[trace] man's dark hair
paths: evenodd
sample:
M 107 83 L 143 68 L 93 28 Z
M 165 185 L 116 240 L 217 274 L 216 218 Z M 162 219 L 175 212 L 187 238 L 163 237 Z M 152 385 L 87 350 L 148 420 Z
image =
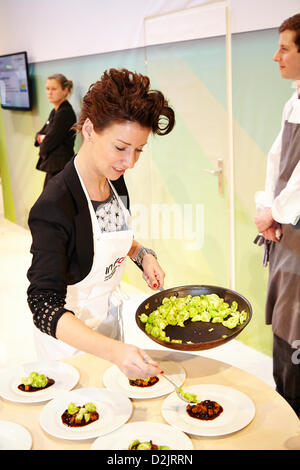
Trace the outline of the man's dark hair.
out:
M 281 33 L 286 30 L 290 30 L 296 32 L 294 43 L 298 46 L 298 52 L 300 52 L 300 14 L 297 14 L 287 19 L 280 25 L 279 29 L 279 33 Z

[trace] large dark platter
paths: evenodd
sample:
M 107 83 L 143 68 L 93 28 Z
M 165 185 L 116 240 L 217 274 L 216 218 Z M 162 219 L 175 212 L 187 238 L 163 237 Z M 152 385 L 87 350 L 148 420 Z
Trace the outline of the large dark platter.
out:
M 238 293 L 232 290 L 221 287 L 206 285 L 190 285 L 167 289 L 159 292 L 151 296 L 141 303 L 136 312 L 136 322 L 139 327 L 149 338 L 163 346 L 172 349 L 189 351 L 204 350 L 216 347 L 229 341 L 237 336 L 248 324 L 252 316 L 252 308 L 248 300 Z M 151 336 L 145 330 L 145 324 L 140 321 L 139 315 L 145 313 L 148 315 L 162 303 L 163 298 L 174 296 L 181 297 L 211 294 L 218 294 L 226 302 L 230 304 L 235 300 L 238 304 L 238 311 L 244 310 L 247 314 L 247 318 L 243 325 L 239 325 L 231 330 L 219 323 L 194 322 L 188 321 L 185 323 L 186 327 L 174 326 L 167 326 L 165 332 L 171 339 L 182 340 L 182 343 L 177 343 L 167 342 Z M 193 344 L 187 344 L 190 340 Z

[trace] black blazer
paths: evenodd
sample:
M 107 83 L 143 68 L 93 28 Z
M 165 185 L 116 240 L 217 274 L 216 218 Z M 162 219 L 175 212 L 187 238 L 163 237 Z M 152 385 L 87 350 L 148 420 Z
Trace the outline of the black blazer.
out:
M 50 114 L 47 122 L 36 135 L 34 145 L 40 147 L 39 154 L 40 157 L 35 168 L 50 173 L 56 173 L 62 170 L 67 162 L 74 156 L 74 152 L 75 132 L 70 130 L 76 121 L 76 115 L 70 103 L 66 100 L 61 104 L 57 110 L 53 109 Z M 37 138 L 38 134 L 44 134 L 46 136 L 41 144 L 38 143 Z
M 31 252 L 33 256 L 31 265 L 27 274 L 29 282 L 28 294 L 37 294 L 53 292 L 60 297 L 65 297 L 67 286 L 83 280 L 91 270 L 94 255 L 92 225 L 88 204 L 74 165 L 74 159 L 72 159 L 59 174 L 52 178 L 30 211 L 28 223 L 32 236 Z M 123 176 L 112 182 L 125 205 L 129 210 L 129 196 Z

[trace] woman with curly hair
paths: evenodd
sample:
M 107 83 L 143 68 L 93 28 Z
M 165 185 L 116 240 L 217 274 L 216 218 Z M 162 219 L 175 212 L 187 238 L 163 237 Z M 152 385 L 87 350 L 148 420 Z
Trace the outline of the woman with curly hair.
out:
M 146 378 L 160 373 L 159 364 L 151 359 L 143 350 L 123 342 L 116 291 L 121 280 L 127 255 L 143 269 L 143 277 L 153 290 L 163 285 L 165 275 L 153 251 L 142 246 L 134 238 L 129 215 L 129 199 L 123 175 L 129 169 L 133 168 L 146 144 L 150 133 L 164 135 L 171 131 L 175 123 L 174 112 L 160 91 L 151 90 L 149 78 L 126 70 L 111 69 L 105 72 L 100 80 L 91 85 L 84 99 L 80 117 L 74 128 L 82 137 L 82 144 L 78 153 L 59 174 L 52 178 L 30 212 L 29 223 L 33 241 L 31 249 L 32 263 L 28 271 L 28 303 L 33 315 L 35 335 L 40 359 L 59 359 L 84 351 L 113 362 L 130 378 Z

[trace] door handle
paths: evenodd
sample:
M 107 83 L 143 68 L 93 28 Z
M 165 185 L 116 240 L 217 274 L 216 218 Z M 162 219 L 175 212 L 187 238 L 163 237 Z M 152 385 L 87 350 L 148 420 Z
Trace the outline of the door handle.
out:
M 221 195 L 223 192 L 223 159 L 218 159 L 217 162 L 217 169 L 202 169 L 202 171 L 211 174 L 217 174 L 218 176 L 218 191 Z

